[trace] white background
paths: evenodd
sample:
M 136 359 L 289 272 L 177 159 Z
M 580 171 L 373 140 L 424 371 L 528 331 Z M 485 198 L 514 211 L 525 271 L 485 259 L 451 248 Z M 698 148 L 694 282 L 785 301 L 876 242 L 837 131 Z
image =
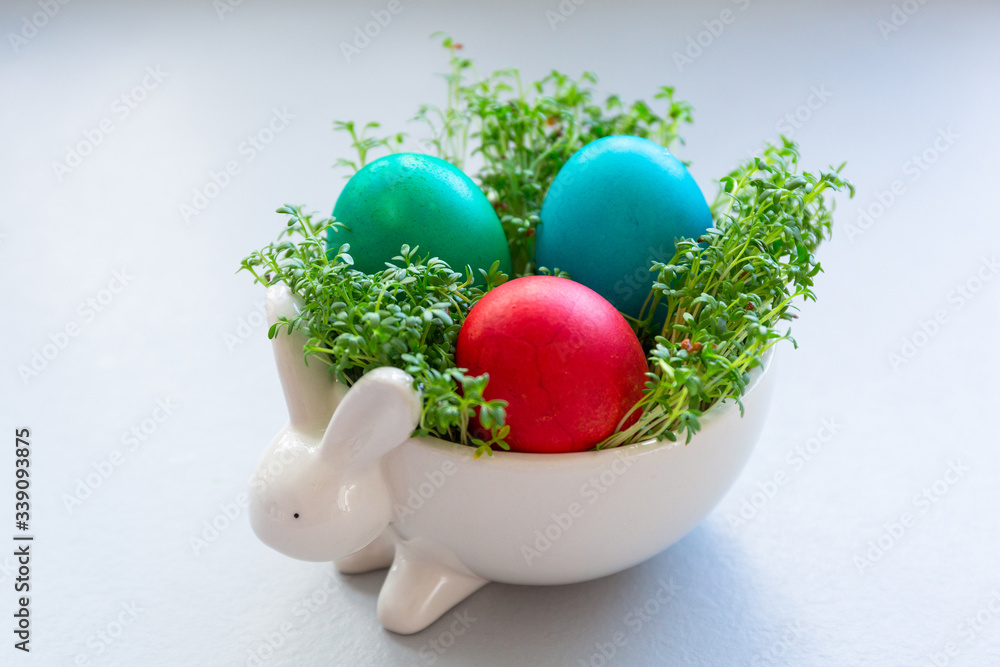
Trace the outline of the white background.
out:
M 996 205 L 1000 94 L 1000 10 L 995 3 L 929 1 L 887 36 L 878 27 L 893 15 L 892 2 L 585 2 L 562 22 L 549 24 L 558 3 L 403 2 L 403 10 L 349 64 L 339 48 L 384 2 L 296 6 L 248 0 L 220 18 L 211 1 L 146 4 L 70 1 L 16 51 L 9 38 L 40 6 L 34 2 L 5 2 L 2 9 L 0 235 L 3 454 L 0 458 L 0 540 L 12 535 L 14 427 L 32 428 L 34 486 L 31 654 L 13 650 L 11 558 L 0 548 L 0 665 L 245 665 L 285 623 L 290 631 L 266 665 L 602 665 L 595 644 L 628 630 L 610 665 L 932 665 L 986 665 L 1000 660 L 1000 591 L 996 411 L 1000 282 L 988 264 L 1000 248 Z M 264 295 L 246 274 L 235 275 L 241 257 L 276 237 L 283 219 L 272 211 L 286 201 L 329 212 L 345 180 L 331 165 L 347 152 L 345 138 L 331 131 L 333 119 L 377 120 L 401 130 L 420 103 L 442 101 L 445 54 L 428 35 L 440 29 L 456 36 L 483 71 L 516 65 L 531 79 L 551 69 L 598 72 L 601 92 L 646 98 L 667 82 L 695 106 L 696 121 L 679 153 L 709 196 L 717 178 L 769 138 L 789 112 L 806 119 L 794 133 L 812 170 L 845 161 L 860 195 L 840 202 L 834 240 L 820 251 L 826 271 L 794 329 L 801 348 L 780 353 L 776 397 L 758 451 L 730 494 L 704 523 L 669 551 L 627 572 L 586 584 L 548 588 L 489 585 L 457 607 L 475 622 L 442 654 L 432 648 L 450 642 L 447 619 L 412 637 L 381 630 L 373 613 L 382 573 L 332 579 L 336 592 L 306 615 L 300 603 L 330 577 L 332 566 L 296 562 L 269 550 L 253 538 L 244 513 L 196 553 L 190 541 L 240 495 L 261 450 L 286 417 L 263 326 L 234 346 Z M 241 172 L 187 225 L 178 210 L 232 159 Z M 61 181 L 53 166 L 107 116 L 114 130 Z M 267 124 L 276 107 L 295 117 L 252 162 L 238 148 Z M 23 379 L 18 369 L 71 323 L 80 330 L 36 376 Z M 673 581 L 678 594 L 632 634 L 627 615 L 651 597 L 661 581 Z M 117 449 L 123 460 L 86 500 L 68 510 L 64 499 Z M 147 66 L 167 74 L 124 119 L 112 110 L 115 100 L 141 84 Z M 121 439 L 168 399 L 178 406 L 134 452 Z M 802 466 L 789 462 L 788 453 L 817 435 L 824 419 L 838 423 L 838 433 Z M 674 60 L 727 8 L 734 19 L 687 64 Z M 115 271 L 126 271 L 129 284 L 91 319 L 78 308 L 107 287 Z M 858 236 L 847 231 L 897 179 L 902 193 Z M 969 468 L 930 503 L 915 498 L 943 478 L 951 463 Z M 135 604 L 138 616 L 108 646 L 96 633 L 113 631 L 123 605 Z M 888 356 L 916 337 L 917 354 L 894 368 Z M 778 471 L 788 478 L 772 497 L 752 496 Z M 906 511 L 915 519 L 897 539 L 884 533 Z M 744 525 L 732 525 L 745 500 L 760 507 Z M 858 563 L 880 537 L 887 548 L 877 562 Z M 814 87 L 830 95 L 817 109 L 803 109 Z M 940 310 L 946 320 L 925 337 L 917 332 Z M 930 149 L 934 163 L 913 172 L 912 158 Z M 934 140 L 948 129 L 958 137 L 938 152 Z M 976 291 L 967 301 L 954 291 L 963 284 Z

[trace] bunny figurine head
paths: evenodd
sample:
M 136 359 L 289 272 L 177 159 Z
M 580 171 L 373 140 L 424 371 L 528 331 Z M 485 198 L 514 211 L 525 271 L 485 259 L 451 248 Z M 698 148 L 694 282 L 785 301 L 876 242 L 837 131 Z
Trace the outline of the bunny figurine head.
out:
M 380 459 L 409 438 L 421 415 L 420 395 L 412 388 L 412 378 L 400 369 L 388 367 L 371 370 L 347 391 L 333 380 L 319 359 L 304 360 L 304 335 L 284 329 L 271 341 L 290 419 L 266 449 L 251 480 L 249 516 L 253 530 L 264 543 L 289 556 L 307 561 L 330 561 L 345 557 L 369 545 L 392 520 L 392 497 L 384 478 Z M 284 284 L 269 288 L 266 303 L 269 323 L 274 324 L 282 315 L 291 319 L 300 304 Z

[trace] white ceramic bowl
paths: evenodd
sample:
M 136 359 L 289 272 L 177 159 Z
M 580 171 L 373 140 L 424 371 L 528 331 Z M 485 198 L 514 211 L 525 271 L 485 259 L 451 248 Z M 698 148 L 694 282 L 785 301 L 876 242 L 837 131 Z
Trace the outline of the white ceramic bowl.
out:
M 770 354 L 762 371 L 757 371 L 743 400 L 745 413 L 741 418 L 739 407 L 731 402 L 716 404 L 701 417 L 702 430 L 688 443 L 667 441 L 643 443 L 595 452 L 548 454 L 497 452 L 491 457 L 473 458 L 473 448 L 433 438 L 409 439 L 386 457 L 385 467 L 396 501 L 394 528 L 405 540 L 421 536 L 444 544 L 476 575 L 486 580 L 514 584 L 566 584 L 602 577 L 639 564 L 678 541 L 708 515 L 728 491 L 750 457 L 766 417 L 770 398 Z
M 334 560 L 342 572 L 358 572 L 391 566 L 377 605 L 382 625 L 403 634 L 421 630 L 459 601 L 489 581 L 531 585 L 564 584 L 605 576 L 638 564 L 675 543 L 702 520 L 723 497 L 751 455 L 767 413 L 771 381 L 771 354 L 755 372 L 743 400 L 745 416 L 734 402 L 717 403 L 701 417 L 701 430 L 689 443 L 649 442 L 596 452 L 545 454 L 501 452 L 475 460 L 473 448 L 432 438 L 409 438 L 419 420 L 421 401 L 404 371 L 381 367 L 368 373 L 348 390 L 332 380 L 321 363 L 304 364 L 302 334 L 280 334 L 272 343 L 291 420 L 266 449 L 251 482 L 250 523 L 263 542 L 293 557 L 309 560 Z M 293 314 L 300 305 L 285 287 L 270 287 L 267 302 L 269 321 Z

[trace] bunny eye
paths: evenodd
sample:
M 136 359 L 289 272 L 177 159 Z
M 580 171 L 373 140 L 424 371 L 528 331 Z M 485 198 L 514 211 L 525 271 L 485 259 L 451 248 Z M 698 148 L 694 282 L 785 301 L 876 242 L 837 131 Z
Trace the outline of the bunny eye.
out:
M 293 517 L 297 519 L 300 516 L 299 513 L 294 513 Z

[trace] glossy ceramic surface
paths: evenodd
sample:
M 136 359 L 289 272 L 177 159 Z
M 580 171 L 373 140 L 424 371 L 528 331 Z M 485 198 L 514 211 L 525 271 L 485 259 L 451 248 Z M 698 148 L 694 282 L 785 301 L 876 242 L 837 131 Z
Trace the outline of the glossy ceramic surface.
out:
M 700 522 L 719 502 L 748 460 L 766 416 L 771 378 L 769 356 L 744 397 L 745 417 L 734 403 L 717 404 L 702 417 L 702 431 L 689 443 L 651 442 L 597 452 L 550 454 L 496 453 L 493 457 L 474 459 L 472 448 L 431 438 L 409 438 L 419 419 L 420 401 L 405 372 L 391 367 L 372 370 L 348 390 L 330 379 L 322 363 L 302 361 L 302 335 L 282 333 L 272 341 L 291 422 L 270 442 L 251 481 L 250 523 L 262 541 L 285 554 L 305 560 L 335 560 L 341 572 L 358 572 L 390 566 L 378 603 L 379 619 L 386 628 L 403 634 L 422 630 L 456 603 L 489 581 L 537 585 L 573 583 L 608 575 L 640 563 L 673 544 Z M 298 304 L 285 286 L 274 286 L 267 292 L 268 321 L 293 314 Z

